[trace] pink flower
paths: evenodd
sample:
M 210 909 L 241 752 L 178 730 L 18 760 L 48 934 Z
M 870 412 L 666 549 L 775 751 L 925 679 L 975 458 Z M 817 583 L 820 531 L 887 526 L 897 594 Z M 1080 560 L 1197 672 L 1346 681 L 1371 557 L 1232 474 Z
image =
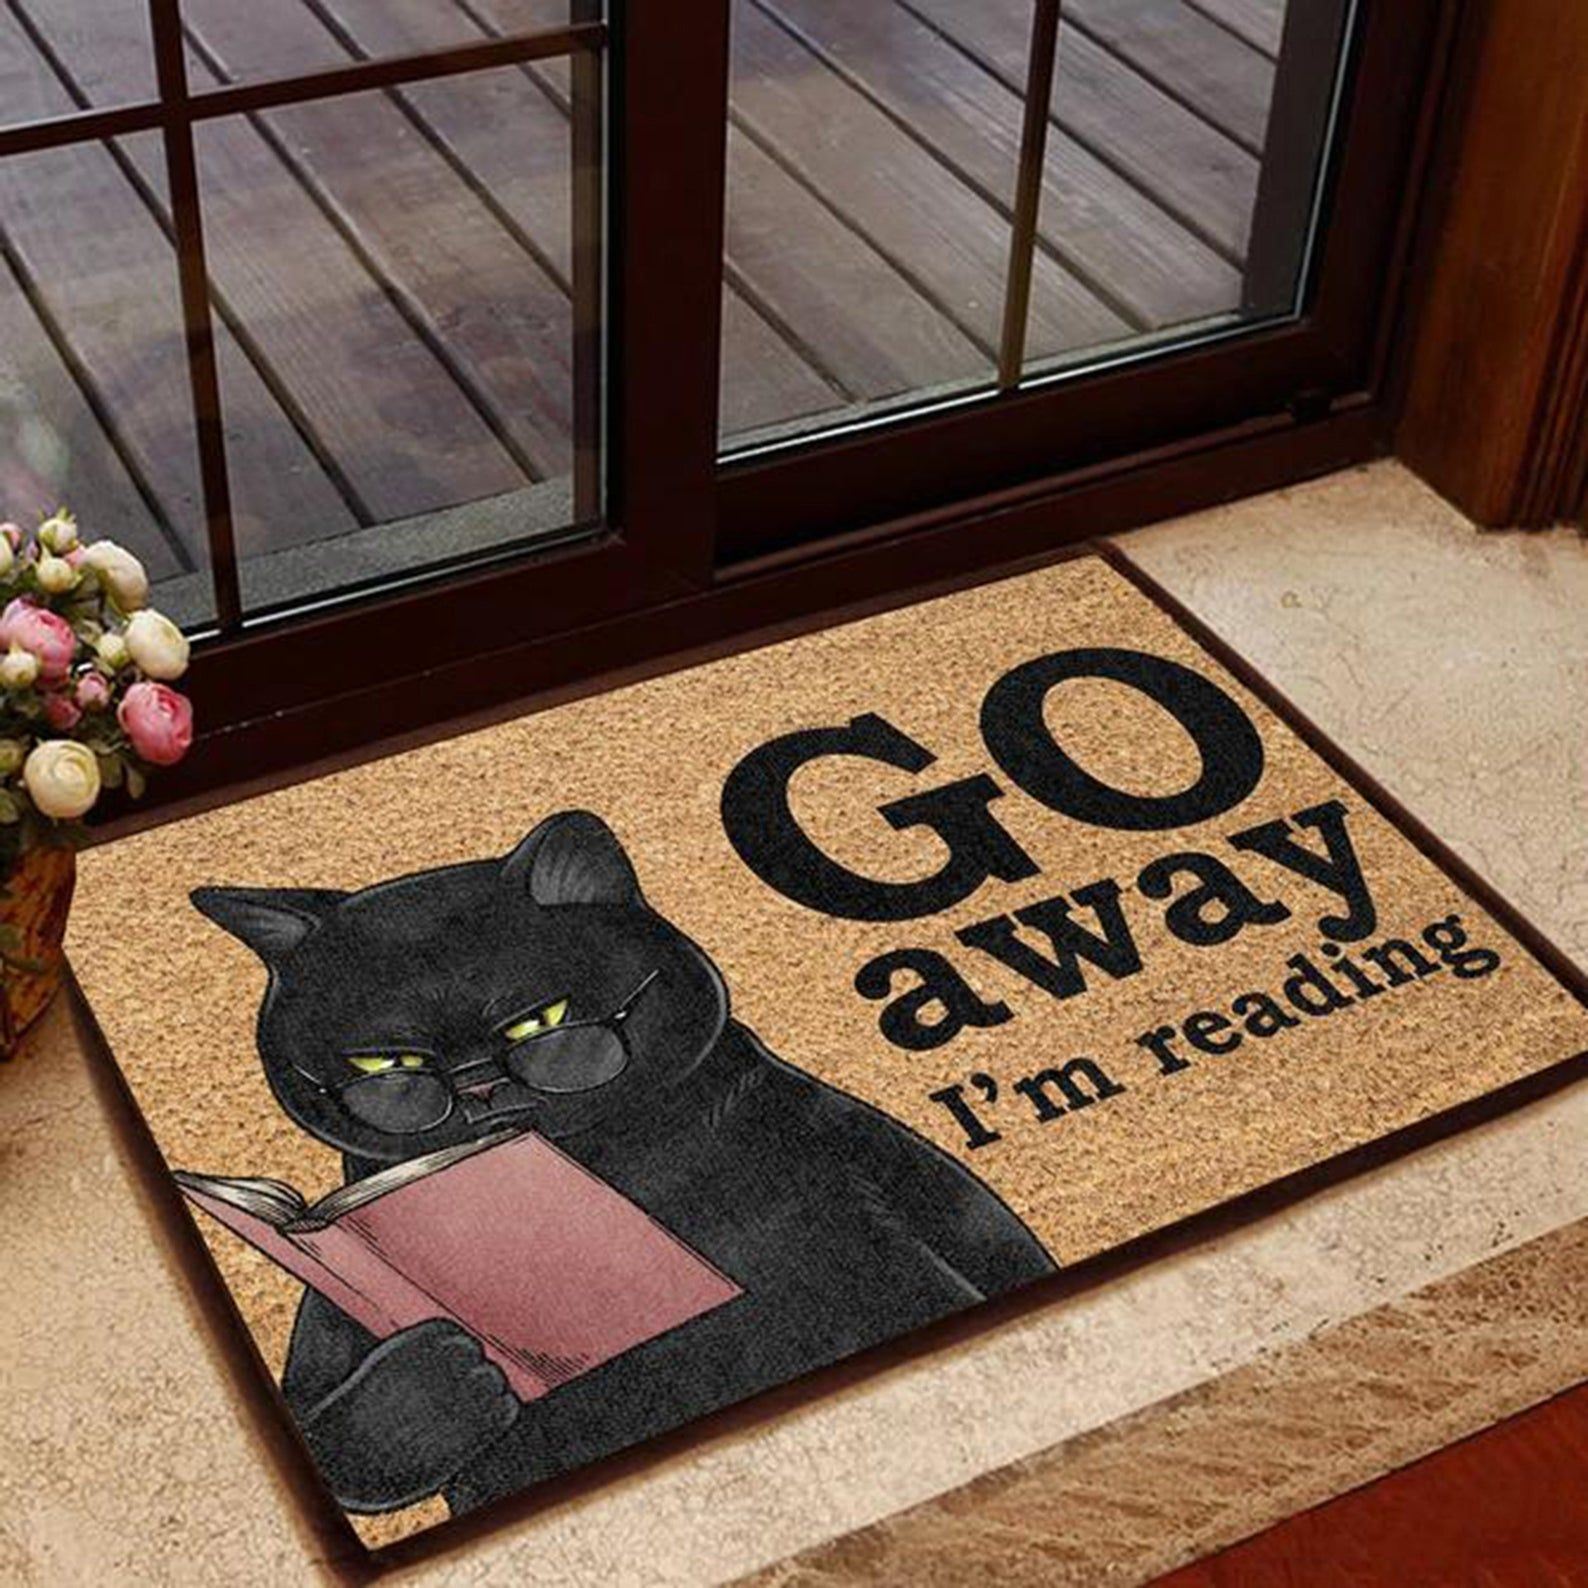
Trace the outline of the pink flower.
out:
M 86 711 L 100 711 L 108 707 L 111 701 L 110 685 L 103 675 L 95 670 L 82 675 L 76 686 L 75 698 L 77 706 Z
M 182 695 L 161 683 L 142 681 L 129 687 L 118 711 L 118 719 L 134 750 L 142 759 L 154 765 L 169 766 L 181 760 L 191 746 L 193 732 L 193 715 L 190 702 Z
M 66 693 L 50 692 L 45 695 L 43 703 L 45 716 L 51 727 L 60 732 L 70 731 L 81 719 L 82 711 Z
M 18 597 L 10 602 L 0 614 L 0 650 L 16 645 L 34 655 L 38 659 L 40 678 L 47 683 L 60 683 L 67 677 L 76 650 L 77 639 L 69 624 L 57 614 L 36 605 L 26 598 Z

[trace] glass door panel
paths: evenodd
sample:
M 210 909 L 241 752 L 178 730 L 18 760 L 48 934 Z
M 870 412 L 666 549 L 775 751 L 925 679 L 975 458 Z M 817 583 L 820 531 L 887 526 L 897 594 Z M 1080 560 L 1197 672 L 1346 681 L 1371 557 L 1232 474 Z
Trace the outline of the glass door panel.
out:
M 195 626 L 223 629 L 595 529 L 602 515 L 601 400 L 606 37 L 597 0 L 136 0 L 12 0 L 0 9 L 0 73 L 9 128 L 0 123 L 0 295 L 12 326 L 0 364 L 0 517 L 63 501 L 81 507 L 85 533 L 133 541 L 146 553 L 160 602 Z
M 1291 315 L 1298 306 L 1330 117 L 1345 53 L 1347 0 L 1027 0 L 735 0 L 730 108 L 721 441 L 729 458 L 974 396 Z

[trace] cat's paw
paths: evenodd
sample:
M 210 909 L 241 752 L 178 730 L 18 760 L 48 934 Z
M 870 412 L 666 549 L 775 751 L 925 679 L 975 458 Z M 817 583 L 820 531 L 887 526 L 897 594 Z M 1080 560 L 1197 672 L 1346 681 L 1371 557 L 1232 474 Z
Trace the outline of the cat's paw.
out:
M 356 1510 L 389 1509 L 433 1493 L 515 1422 L 522 1408 L 499 1369 L 485 1358 L 477 1339 L 448 1320 L 430 1320 L 392 1335 L 375 1348 L 338 1392 L 321 1407 L 305 1430 L 343 1505 Z
M 379 1371 L 383 1389 L 403 1406 L 407 1420 L 458 1434 L 470 1429 L 490 1438 L 500 1434 L 515 1420 L 521 1404 L 508 1388 L 502 1370 L 487 1359 L 477 1338 L 449 1320 L 432 1319 L 390 1336 L 369 1360 L 380 1358 Z

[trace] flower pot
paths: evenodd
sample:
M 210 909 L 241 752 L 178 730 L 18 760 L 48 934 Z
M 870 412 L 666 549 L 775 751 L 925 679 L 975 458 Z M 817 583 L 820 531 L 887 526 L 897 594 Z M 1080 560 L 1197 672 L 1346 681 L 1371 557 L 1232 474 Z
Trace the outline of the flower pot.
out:
M 27 849 L 4 882 L 4 896 L 0 898 L 0 937 L 6 944 L 6 961 L 0 971 L 0 1060 L 11 1057 L 24 1032 L 39 1018 L 58 991 L 64 974 L 63 942 L 76 877 L 75 852 L 67 847 L 43 845 Z

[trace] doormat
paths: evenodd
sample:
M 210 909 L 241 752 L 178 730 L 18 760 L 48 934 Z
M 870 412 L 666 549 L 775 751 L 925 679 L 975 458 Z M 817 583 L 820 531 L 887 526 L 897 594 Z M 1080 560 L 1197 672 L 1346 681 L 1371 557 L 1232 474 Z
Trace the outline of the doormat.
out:
M 1019 1290 L 1046 1297 L 1226 1205 L 1255 1210 L 1572 1077 L 1588 1047 L 1588 997 L 1569 964 L 1117 553 L 1089 551 L 1027 573 L 611 691 L 151 830 L 84 855 L 70 956 L 134 1102 L 327 1490 L 376 1545 L 586 1466 L 765 1391 Z

